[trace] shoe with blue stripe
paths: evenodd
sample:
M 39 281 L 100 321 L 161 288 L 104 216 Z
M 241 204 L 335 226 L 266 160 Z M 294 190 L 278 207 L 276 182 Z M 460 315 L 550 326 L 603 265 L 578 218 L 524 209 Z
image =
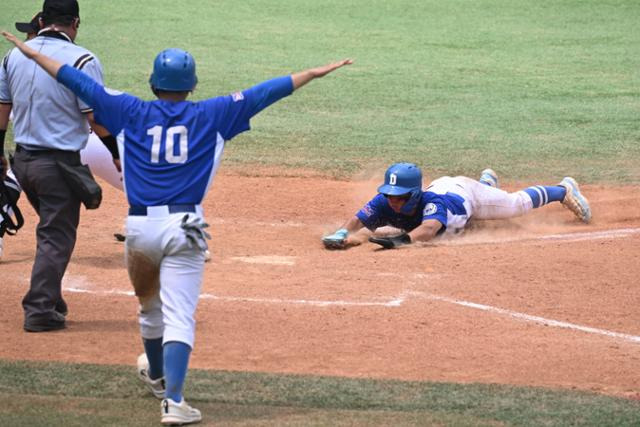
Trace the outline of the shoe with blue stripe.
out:
M 558 184 L 566 189 L 566 194 L 562 202 L 562 204 L 575 214 L 582 222 L 589 223 L 591 219 L 591 209 L 588 200 L 581 194 L 577 182 L 572 177 L 566 177 Z
M 495 188 L 499 188 L 498 183 L 498 177 L 496 173 L 496 172 L 489 168 L 487 168 L 481 172 L 481 175 L 479 181 L 484 184 Z

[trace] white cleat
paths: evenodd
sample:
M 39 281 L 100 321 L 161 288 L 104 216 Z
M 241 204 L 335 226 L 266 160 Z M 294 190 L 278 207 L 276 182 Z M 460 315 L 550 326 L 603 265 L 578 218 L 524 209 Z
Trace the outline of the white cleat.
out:
M 177 403 L 171 399 L 163 399 L 161 406 L 162 413 L 161 422 L 164 425 L 182 425 L 186 424 L 197 423 L 202 420 L 201 412 L 197 409 L 193 408 L 187 404 L 184 397 L 181 402 Z
M 588 201 L 580 192 L 577 182 L 572 177 L 566 177 L 558 184 L 566 189 L 566 194 L 562 202 L 562 204 L 575 214 L 575 216 L 585 223 L 589 223 L 591 219 L 591 209 Z
M 164 399 L 165 395 L 165 381 L 163 377 L 153 380 L 150 378 L 148 373 L 149 367 L 149 363 L 147 358 L 146 353 L 142 353 L 137 360 L 137 364 L 138 376 L 141 380 L 148 388 L 153 394 L 156 398 L 160 399 Z
M 484 184 L 495 188 L 499 188 L 498 183 L 498 177 L 496 173 L 496 172 L 489 168 L 487 168 L 481 172 L 481 175 L 479 181 Z

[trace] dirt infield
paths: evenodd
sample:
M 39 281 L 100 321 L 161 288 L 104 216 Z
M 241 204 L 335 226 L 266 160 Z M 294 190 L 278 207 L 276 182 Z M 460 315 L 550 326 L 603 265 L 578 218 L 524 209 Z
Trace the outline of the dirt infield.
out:
M 586 186 L 583 190 L 592 203 L 594 222 L 585 226 L 559 205 L 544 208 L 516 221 L 484 223 L 453 241 L 383 252 L 370 243 L 347 251 L 325 251 L 319 237 L 337 227 L 375 193 L 376 181 L 345 182 L 310 178 L 247 177 L 219 174 L 204 207 L 211 225 L 213 261 L 206 265 L 192 368 L 464 382 L 476 382 L 573 388 L 638 398 L 640 390 L 640 261 L 640 188 Z M 17 237 L 5 238 L 5 255 L 0 265 L 3 309 L 0 313 L 0 358 L 124 364 L 133 364 L 142 349 L 136 321 L 136 305 L 123 264 L 123 244 L 113 239 L 113 233 L 122 231 L 126 210 L 124 195 L 105 184 L 105 204 L 97 211 L 83 211 L 77 247 L 65 277 L 64 292 L 70 312 L 66 331 L 32 335 L 22 331 L 21 298 L 27 288 L 35 245 L 33 209 L 21 201 L 27 224 Z

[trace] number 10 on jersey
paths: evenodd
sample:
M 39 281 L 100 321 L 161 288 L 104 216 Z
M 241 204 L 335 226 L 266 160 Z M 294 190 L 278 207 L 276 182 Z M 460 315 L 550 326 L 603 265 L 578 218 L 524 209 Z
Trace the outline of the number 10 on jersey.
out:
M 165 154 L 165 160 L 169 163 L 185 163 L 188 157 L 188 129 L 182 125 L 169 127 L 166 131 L 164 152 Z M 151 159 L 151 163 L 159 163 L 163 130 L 162 126 L 157 125 L 147 130 L 147 135 L 152 136 Z M 174 147 L 177 136 L 178 143 L 178 149 L 176 154 Z

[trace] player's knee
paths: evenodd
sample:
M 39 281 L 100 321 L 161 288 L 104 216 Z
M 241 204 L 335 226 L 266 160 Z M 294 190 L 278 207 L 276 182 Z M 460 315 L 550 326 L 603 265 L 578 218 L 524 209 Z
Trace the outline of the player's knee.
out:
M 517 191 L 519 192 L 514 193 L 516 197 L 515 196 L 516 209 L 518 209 L 521 215 L 526 213 L 533 209 L 533 202 L 530 196 L 526 192 L 522 191 Z

